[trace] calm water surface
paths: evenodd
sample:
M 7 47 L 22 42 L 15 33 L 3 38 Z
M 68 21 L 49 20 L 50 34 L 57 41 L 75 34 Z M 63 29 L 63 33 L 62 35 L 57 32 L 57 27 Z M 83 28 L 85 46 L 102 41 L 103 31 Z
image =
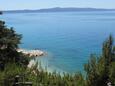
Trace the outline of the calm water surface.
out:
M 1 16 L 0 15 L 0 19 L 2 19 L 6 21 L 7 26 L 11 27 L 13 26 L 17 32 L 23 34 L 22 44 L 20 45 L 22 48 L 33 49 L 37 48 L 45 51 L 49 53 L 48 54 L 42 58 L 37 58 L 37 60 L 41 61 L 41 64 L 46 67 L 46 65 L 49 71 L 53 71 L 55 70 L 69 72 L 69 73 L 73 73 L 77 71 L 83 71 L 83 64 L 87 62 L 91 53 L 94 53 L 98 55 L 100 54 L 102 44 L 105 39 L 112 33 L 115 38 L 115 12 L 110 11 L 108 12 L 69 12 L 49 13 L 25 13 L 5 14 Z

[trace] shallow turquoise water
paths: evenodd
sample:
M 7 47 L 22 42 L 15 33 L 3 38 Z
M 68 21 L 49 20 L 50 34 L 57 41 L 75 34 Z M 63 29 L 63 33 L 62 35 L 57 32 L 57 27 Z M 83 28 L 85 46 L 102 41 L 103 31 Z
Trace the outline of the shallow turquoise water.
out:
M 48 55 L 47 55 L 42 58 L 38 58 L 43 64 L 41 65 L 47 66 L 49 70 L 58 70 L 65 71 L 71 73 L 73 73 L 77 71 L 83 71 L 83 64 L 87 62 L 91 53 L 94 53 L 98 55 L 101 53 L 101 46 L 103 42 L 109 35 L 109 34 L 113 34 L 115 38 L 115 12 L 109 11 L 107 12 L 69 12 L 49 13 L 27 13 L 5 14 L 1 16 L 0 15 L 0 19 L 2 19 L 6 21 L 7 26 L 11 27 L 11 26 L 15 27 L 15 30 L 19 33 L 23 34 L 22 44 L 20 45 L 22 48 L 33 49 L 37 48 L 48 52 Z

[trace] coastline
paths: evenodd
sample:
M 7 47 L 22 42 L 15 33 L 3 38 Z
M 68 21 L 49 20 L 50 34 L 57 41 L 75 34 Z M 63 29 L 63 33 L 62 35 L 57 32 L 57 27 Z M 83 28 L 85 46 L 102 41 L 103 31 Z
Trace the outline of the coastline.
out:
M 21 49 L 17 49 L 17 52 L 21 52 L 22 53 L 26 56 L 31 57 L 37 57 L 45 55 L 45 52 L 44 52 L 40 50 L 35 49 L 33 50 Z
M 16 52 L 19 52 L 32 59 L 30 60 L 28 66 L 27 67 L 31 69 L 32 67 L 36 65 L 37 61 L 36 63 L 35 59 L 32 58 L 34 58 L 41 57 L 45 55 L 47 53 L 41 50 L 36 49 L 32 50 L 24 49 L 20 48 L 16 50 L 18 51 Z

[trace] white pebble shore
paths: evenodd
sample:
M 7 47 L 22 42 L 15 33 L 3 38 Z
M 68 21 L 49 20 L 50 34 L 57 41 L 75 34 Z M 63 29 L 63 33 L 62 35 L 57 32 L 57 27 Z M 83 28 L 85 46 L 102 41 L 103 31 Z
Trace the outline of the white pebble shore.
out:
M 43 56 L 44 54 L 44 52 L 40 50 L 31 50 L 21 49 L 17 49 L 17 51 L 23 53 L 25 55 L 29 56 L 30 57 L 34 57 Z

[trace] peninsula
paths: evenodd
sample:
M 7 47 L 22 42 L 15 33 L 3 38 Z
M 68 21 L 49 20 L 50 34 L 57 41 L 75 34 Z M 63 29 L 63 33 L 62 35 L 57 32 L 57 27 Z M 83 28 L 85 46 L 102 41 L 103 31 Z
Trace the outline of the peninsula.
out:
M 44 52 L 40 50 L 31 50 L 21 49 L 17 49 L 18 52 L 20 52 L 29 57 L 37 57 L 45 55 L 44 54 Z

